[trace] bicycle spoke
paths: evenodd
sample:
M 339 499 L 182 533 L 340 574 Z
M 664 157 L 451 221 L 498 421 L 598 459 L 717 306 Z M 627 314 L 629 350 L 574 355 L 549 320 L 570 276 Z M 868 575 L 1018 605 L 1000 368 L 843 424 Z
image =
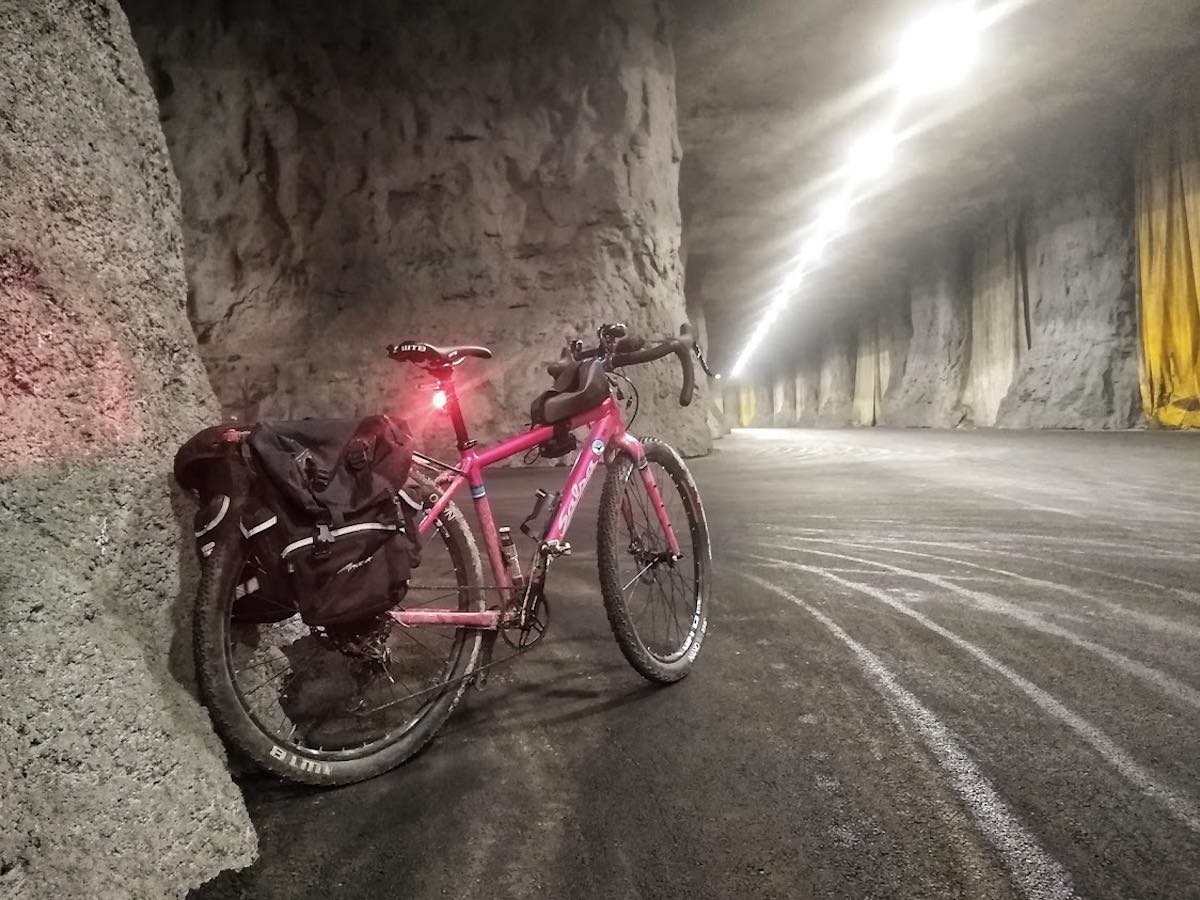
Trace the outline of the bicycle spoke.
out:
M 685 485 L 674 479 L 669 471 L 658 462 L 652 462 L 650 473 L 659 490 L 663 514 L 678 542 L 679 558 L 672 560 L 665 559 L 670 546 L 669 534 L 641 475 L 632 469 L 624 481 L 617 526 L 629 531 L 624 545 L 629 549 L 619 559 L 618 574 L 626 609 L 641 642 L 654 655 L 669 659 L 685 652 L 692 639 L 694 614 L 700 599 L 700 586 L 696 576 L 698 569 L 698 525 L 689 511 Z M 682 534 L 677 531 L 686 521 L 687 525 Z
M 360 629 L 311 629 L 295 615 L 284 621 L 259 623 L 234 620 L 230 613 L 230 669 L 245 711 L 275 740 L 309 754 L 373 752 L 380 743 L 399 739 L 443 696 L 462 661 L 465 641 L 475 639 L 470 631 L 447 626 L 405 628 L 387 617 L 364 621 Z M 462 544 L 452 544 L 446 532 L 439 531 L 426 545 L 425 564 L 421 570 L 423 584 L 410 583 L 403 606 L 450 610 L 472 609 L 479 600 L 460 555 Z M 245 583 L 249 570 L 236 583 Z
M 244 697 L 248 697 L 267 685 L 276 681 L 285 674 L 289 673 L 291 670 L 290 665 L 289 667 L 260 683 L 251 690 L 242 692 Z

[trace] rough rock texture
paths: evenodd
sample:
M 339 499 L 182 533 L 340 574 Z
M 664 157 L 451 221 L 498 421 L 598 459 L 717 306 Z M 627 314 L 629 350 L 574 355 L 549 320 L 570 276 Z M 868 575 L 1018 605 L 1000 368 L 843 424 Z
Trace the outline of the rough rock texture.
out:
M 796 404 L 796 380 L 791 374 L 778 374 L 773 378 L 772 391 L 772 418 L 774 427 L 790 427 L 798 424 Z
M 181 561 L 191 560 L 190 509 L 172 503 L 169 460 L 180 439 L 217 413 L 186 318 L 178 197 L 153 98 L 122 12 L 113 0 L 0 2 L 0 276 L 0 771 L 0 895 L 9 898 L 170 897 L 254 856 L 255 837 L 206 714 L 171 674 L 190 666 L 171 646 L 177 618 L 186 613 L 194 588 L 180 579 Z
M 995 426 L 999 406 L 1011 387 L 1019 359 L 1025 348 L 1025 301 L 1021 271 L 1022 255 L 1017 246 L 1019 235 L 1015 218 L 1002 209 L 987 218 L 974 236 L 971 252 L 971 326 L 970 359 L 963 399 L 972 424 L 984 426 Z
M 774 426 L 773 415 L 773 399 L 771 390 L 765 383 L 753 382 L 730 388 L 725 393 L 724 408 L 726 412 L 726 420 L 731 427 L 770 427 Z
M 957 241 L 941 240 L 934 243 L 918 256 L 910 272 L 911 342 L 905 357 L 903 376 L 893 383 L 885 398 L 877 424 L 888 426 L 953 427 L 961 423 L 965 415 L 961 402 L 970 351 L 970 297 L 964 255 Z
M 856 345 L 852 331 L 833 331 L 822 347 L 819 381 L 818 406 L 816 424 L 823 427 L 835 427 L 852 423 L 856 359 Z
M 796 424 L 800 426 L 810 426 L 815 425 L 819 406 L 819 371 L 810 364 L 801 368 L 795 375 Z
M 1143 419 L 1139 392 L 1136 269 L 1130 168 L 1118 148 L 1094 148 L 1099 151 L 1089 163 L 1076 162 L 1065 177 L 1044 180 L 1037 184 L 1025 232 L 1031 345 L 1023 353 L 1006 394 L 999 405 L 996 423 L 1000 427 L 1109 429 L 1134 427 Z
M 892 384 L 897 383 L 904 374 L 911 337 L 907 296 L 903 296 L 894 301 L 885 300 L 877 309 L 860 317 L 857 332 L 857 355 L 854 394 L 854 424 L 868 426 L 878 424 L 883 411 L 884 399 Z
M 412 378 L 383 356 L 383 345 L 408 337 L 439 343 L 483 343 L 497 351 L 495 361 L 464 365 L 464 399 L 475 436 L 483 439 L 514 431 L 528 420 L 529 403 L 550 384 L 542 364 L 558 356 L 566 337 L 590 337 L 602 321 L 624 321 L 650 337 L 676 332 L 685 315 L 682 278 L 674 65 L 664 11 L 654 0 L 595 0 L 379 4 L 365 0 L 307 3 L 127 0 L 138 43 L 158 90 L 165 132 L 183 192 L 191 319 L 224 410 L 250 418 L 362 412 L 407 405 Z M 680 374 L 666 361 L 639 372 L 643 406 L 637 429 L 669 438 L 690 454 L 710 447 L 704 392 L 686 412 L 676 405 Z

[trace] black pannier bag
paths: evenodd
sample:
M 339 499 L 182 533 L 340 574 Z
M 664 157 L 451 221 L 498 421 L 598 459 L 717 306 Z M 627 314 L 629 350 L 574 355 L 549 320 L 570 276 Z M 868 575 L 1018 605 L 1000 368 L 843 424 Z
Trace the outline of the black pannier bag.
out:
M 381 415 L 362 420 L 318 419 L 259 423 L 247 438 L 253 475 L 239 524 L 258 574 L 240 586 L 233 617 L 245 621 L 275 622 L 297 611 L 309 626 L 342 625 L 374 617 L 402 600 L 411 569 L 420 561 L 413 513 L 416 507 L 402 490 L 412 463 L 411 434 L 404 423 Z
M 212 555 L 218 541 L 231 531 L 237 536 L 240 523 L 244 535 L 246 515 L 254 516 L 257 502 L 247 496 L 252 479 L 251 471 L 241 450 L 242 439 L 248 432 L 247 426 L 231 421 L 203 429 L 191 437 L 178 451 L 174 460 L 174 477 L 181 486 L 197 494 L 199 503 L 194 519 L 195 549 L 202 563 Z M 232 615 L 236 621 L 267 623 L 281 621 L 297 614 L 296 603 L 290 586 L 286 580 L 268 577 L 257 562 L 237 586 Z

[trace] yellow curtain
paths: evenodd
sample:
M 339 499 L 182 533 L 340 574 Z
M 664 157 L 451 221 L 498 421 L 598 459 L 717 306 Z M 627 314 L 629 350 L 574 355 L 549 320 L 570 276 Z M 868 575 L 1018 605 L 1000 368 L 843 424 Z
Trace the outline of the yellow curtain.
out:
M 1161 424 L 1171 427 L 1200 427 L 1200 203 L 1200 115 L 1194 112 L 1184 115 L 1174 114 L 1153 128 L 1143 144 L 1137 172 L 1137 218 L 1140 278 L 1140 312 L 1143 353 L 1142 388 L 1144 410 Z

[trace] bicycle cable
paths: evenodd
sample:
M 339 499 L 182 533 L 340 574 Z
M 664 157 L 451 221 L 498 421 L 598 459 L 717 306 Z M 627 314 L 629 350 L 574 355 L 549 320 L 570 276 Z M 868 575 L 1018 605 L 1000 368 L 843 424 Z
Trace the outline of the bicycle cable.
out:
M 610 374 L 615 377 L 619 378 L 629 385 L 632 392 L 633 413 L 626 425 L 626 429 L 631 428 L 640 410 L 640 394 L 636 385 L 632 380 L 621 371 L 613 370 Z

